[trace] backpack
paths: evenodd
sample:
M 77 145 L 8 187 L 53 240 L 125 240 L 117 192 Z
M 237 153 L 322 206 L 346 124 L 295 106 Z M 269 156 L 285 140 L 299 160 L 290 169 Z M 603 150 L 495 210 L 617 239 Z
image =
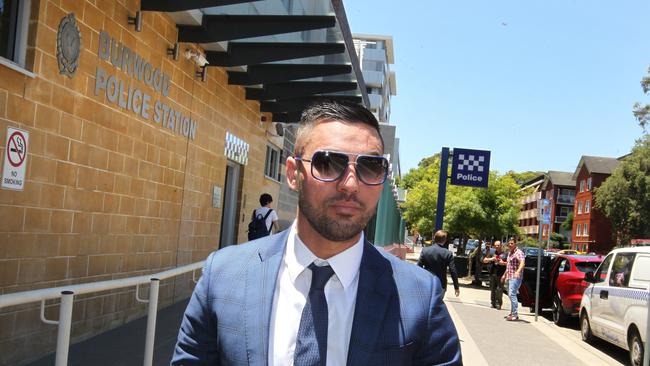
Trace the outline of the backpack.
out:
M 253 211 L 252 219 L 248 226 L 248 240 L 252 240 L 267 236 L 270 234 L 270 230 L 266 227 L 266 220 L 273 210 L 274 209 L 270 209 L 264 217 L 262 214 L 256 214 L 256 210 Z

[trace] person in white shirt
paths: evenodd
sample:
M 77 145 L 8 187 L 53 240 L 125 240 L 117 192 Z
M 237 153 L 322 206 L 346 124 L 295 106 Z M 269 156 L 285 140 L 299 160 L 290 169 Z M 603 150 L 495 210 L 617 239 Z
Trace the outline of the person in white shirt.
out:
M 276 211 L 271 208 L 271 204 L 273 201 L 271 194 L 265 193 L 260 196 L 259 201 L 261 206 L 254 211 L 253 215 L 257 216 L 261 214 L 264 218 L 271 209 L 272 213 L 266 218 L 266 226 L 270 236 L 274 232 L 273 229 L 277 232 L 279 231 L 278 221 L 279 219 Z
M 384 146 L 377 121 L 373 114 L 360 105 L 335 101 L 322 101 L 308 107 L 303 113 L 296 137 L 294 156 L 286 158 L 286 175 L 289 188 L 299 192 L 297 218 L 288 230 L 240 245 L 229 246 L 210 255 L 184 315 L 171 365 L 272 365 L 276 366 L 399 365 L 462 365 L 459 338 L 442 298 L 443 292 L 439 280 L 427 271 L 376 248 L 366 239 L 363 230 L 374 214 L 387 177 L 389 164 L 383 154 Z

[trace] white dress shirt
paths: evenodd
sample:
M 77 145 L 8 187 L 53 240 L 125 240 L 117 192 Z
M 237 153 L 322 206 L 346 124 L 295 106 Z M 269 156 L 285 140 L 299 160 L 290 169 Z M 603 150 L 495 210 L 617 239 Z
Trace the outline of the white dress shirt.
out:
M 271 317 L 268 361 L 270 365 L 282 366 L 293 365 L 296 340 L 301 317 L 311 284 L 312 272 L 307 268 L 313 261 L 317 265 L 330 265 L 335 273 L 326 284 L 324 289 L 328 310 L 327 366 L 346 365 L 354 313 L 359 275 L 359 268 L 363 252 L 364 233 L 356 244 L 326 261 L 318 258 L 308 249 L 298 236 L 295 220 L 290 231 L 277 278 Z

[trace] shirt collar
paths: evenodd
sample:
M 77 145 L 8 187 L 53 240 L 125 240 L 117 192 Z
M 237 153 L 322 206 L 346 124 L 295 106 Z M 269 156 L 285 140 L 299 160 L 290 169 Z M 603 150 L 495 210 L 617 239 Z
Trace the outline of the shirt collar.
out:
M 321 263 L 326 263 L 330 265 L 344 288 L 347 289 L 358 274 L 363 252 L 364 234 L 362 232 L 358 241 L 354 245 L 342 252 L 326 260 L 321 259 L 315 256 L 302 241 L 299 237 L 297 231 L 297 224 L 295 220 L 291 227 L 287 242 L 286 253 L 284 259 L 291 281 L 295 284 L 296 278 L 315 260 L 317 265 Z

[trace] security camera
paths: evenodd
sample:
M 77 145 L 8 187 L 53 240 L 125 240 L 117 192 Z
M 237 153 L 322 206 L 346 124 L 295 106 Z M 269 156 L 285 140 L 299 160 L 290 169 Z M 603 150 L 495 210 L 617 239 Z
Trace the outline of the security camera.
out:
M 197 56 L 195 56 L 194 60 L 197 65 L 197 66 L 202 67 L 206 66 L 209 62 L 208 61 L 205 57 L 204 55 L 199 53 Z
M 192 59 L 198 67 L 203 67 L 209 63 L 208 61 L 203 54 L 193 49 L 189 48 L 185 51 L 184 55 L 187 60 Z

